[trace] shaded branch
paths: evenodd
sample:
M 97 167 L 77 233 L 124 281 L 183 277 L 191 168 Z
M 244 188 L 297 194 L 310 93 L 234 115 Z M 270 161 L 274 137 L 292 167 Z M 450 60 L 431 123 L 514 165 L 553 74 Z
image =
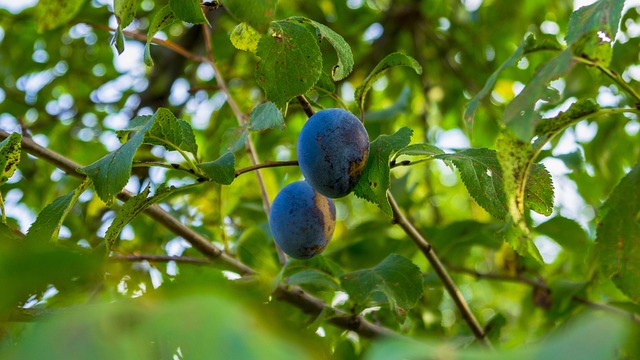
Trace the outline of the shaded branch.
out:
M 245 173 L 253 171 L 264 168 L 276 167 L 291 166 L 298 166 L 298 160 L 292 160 L 290 161 L 267 161 L 263 163 L 254 165 L 239 169 L 237 169 L 235 173 L 235 178 Z

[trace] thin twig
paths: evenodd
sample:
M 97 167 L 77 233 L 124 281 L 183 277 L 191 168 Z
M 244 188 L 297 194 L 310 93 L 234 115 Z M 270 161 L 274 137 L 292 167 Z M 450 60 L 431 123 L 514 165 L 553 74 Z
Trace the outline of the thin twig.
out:
M 166 212 L 156 204 L 150 207 L 144 213 L 175 234 L 183 238 L 202 254 L 213 261 L 223 264 L 242 275 L 254 275 L 256 271 L 212 245 L 209 240 L 186 226 Z M 364 337 L 399 336 L 398 334 L 387 328 L 371 323 L 361 316 L 353 316 L 342 310 L 332 307 L 332 311 L 337 317 L 326 320 L 339 327 L 356 332 Z M 325 302 L 307 293 L 298 286 L 288 286 L 280 284 L 274 293 L 274 297 L 290 304 L 313 316 L 319 315 L 325 307 L 330 307 Z M 39 145 L 29 138 L 22 138 L 22 149 L 28 153 L 52 164 L 69 175 L 83 179 L 87 177 L 77 172 L 80 165 L 53 151 Z M 125 202 L 135 195 L 125 190 L 117 195 L 118 199 Z M 0 141 L 8 138 L 10 134 L 0 129 Z
M 489 347 L 493 348 L 483 329 L 473 314 L 468 304 L 453 280 L 439 258 L 435 253 L 431 245 L 419 232 L 401 211 L 396 201 L 390 191 L 386 191 L 392 210 L 395 221 L 415 243 L 425 256 L 440 279 L 476 338 Z
M 180 256 L 154 255 L 143 254 L 141 255 L 117 255 L 109 257 L 108 260 L 114 262 L 137 262 L 141 261 L 158 262 L 169 262 L 173 261 L 177 263 L 186 263 L 196 265 L 209 265 L 213 264 L 212 260 L 207 258 L 203 258 Z
M 296 97 L 306 115 L 309 117 L 313 116 L 315 112 L 314 111 L 311 105 L 304 95 L 300 95 Z
M 250 166 L 243 168 L 237 169 L 235 173 L 235 178 L 245 173 L 253 171 L 264 168 L 276 167 L 293 166 L 298 166 L 298 160 L 292 160 L 290 161 L 266 161 L 263 163 Z

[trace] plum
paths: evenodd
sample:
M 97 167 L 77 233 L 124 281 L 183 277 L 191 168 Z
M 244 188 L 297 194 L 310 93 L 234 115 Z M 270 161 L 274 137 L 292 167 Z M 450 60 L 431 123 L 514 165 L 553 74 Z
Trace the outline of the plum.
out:
M 269 220 L 272 234 L 277 244 L 288 256 L 298 259 L 309 259 L 321 253 L 330 241 L 334 231 L 336 218 L 335 206 L 332 200 L 324 196 L 315 190 L 305 181 L 297 181 L 284 187 L 275 198 L 272 204 Z
M 303 127 L 298 137 L 297 152 L 299 165 L 302 173 L 311 186 L 320 193 L 331 198 L 338 198 L 346 196 L 352 191 L 359 180 L 365 167 L 369 153 L 369 139 L 366 130 L 358 118 L 346 110 L 334 108 L 319 111 L 309 118 Z

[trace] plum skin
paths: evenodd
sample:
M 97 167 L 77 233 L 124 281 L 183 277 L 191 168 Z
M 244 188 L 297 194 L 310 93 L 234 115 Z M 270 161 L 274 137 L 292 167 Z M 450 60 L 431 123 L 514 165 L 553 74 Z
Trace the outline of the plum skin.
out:
M 356 116 L 343 109 L 334 108 L 319 111 L 309 118 L 303 127 L 298 137 L 297 152 L 299 166 L 303 175 L 313 188 L 325 196 L 332 198 L 338 198 L 346 196 L 352 191 L 359 180 L 365 168 L 369 153 L 369 139 L 365 128 Z
M 326 247 L 331 239 L 335 228 L 336 216 L 335 206 L 332 200 L 317 192 L 305 181 L 297 181 L 286 186 L 280 191 L 273 201 L 270 213 L 269 220 L 272 234 L 276 243 L 288 256 L 298 259 L 309 259 L 321 253 Z

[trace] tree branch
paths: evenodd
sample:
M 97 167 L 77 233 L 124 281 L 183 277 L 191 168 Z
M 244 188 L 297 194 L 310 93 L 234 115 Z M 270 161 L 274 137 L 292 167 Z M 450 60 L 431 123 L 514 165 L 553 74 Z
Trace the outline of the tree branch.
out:
M 143 212 L 175 234 L 183 238 L 197 250 L 211 260 L 225 265 L 242 275 L 252 275 L 256 273 L 253 269 L 218 249 L 204 237 L 186 226 L 166 212 L 156 204 L 155 204 Z M 400 336 L 391 330 L 371 323 L 361 316 L 353 316 L 340 309 L 332 308 L 337 317 L 327 320 L 338 327 L 356 332 L 364 337 L 395 336 Z M 325 302 L 307 293 L 299 287 L 295 286 L 291 287 L 280 284 L 274 293 L 274 297 L 290 304 L 309 314 L 316 315 L 320 314 L 324 308 L 328 306 Z M 79 178 L 84 179 L 85 175 L 76 172 L 80 165 L 53 151 L 39 145 L 29 138 L 22 137 L 22 149 L 31 154 L 54 165 L 69 175 Z M 118 199 L 126 201 L 135 195 L 125 190 L 117 195 Z M 6 131 L 0 130 L 0 141 L 10 136 Z
M 267 161 L 263 163 L 250 166 L 236 170 L 235 177 L 237 177 L 245 173 L 253 171 L 264 168 L 276 167 L 291 166 L 298 166 L 298 160 L 292 160 L 290 161 Z

